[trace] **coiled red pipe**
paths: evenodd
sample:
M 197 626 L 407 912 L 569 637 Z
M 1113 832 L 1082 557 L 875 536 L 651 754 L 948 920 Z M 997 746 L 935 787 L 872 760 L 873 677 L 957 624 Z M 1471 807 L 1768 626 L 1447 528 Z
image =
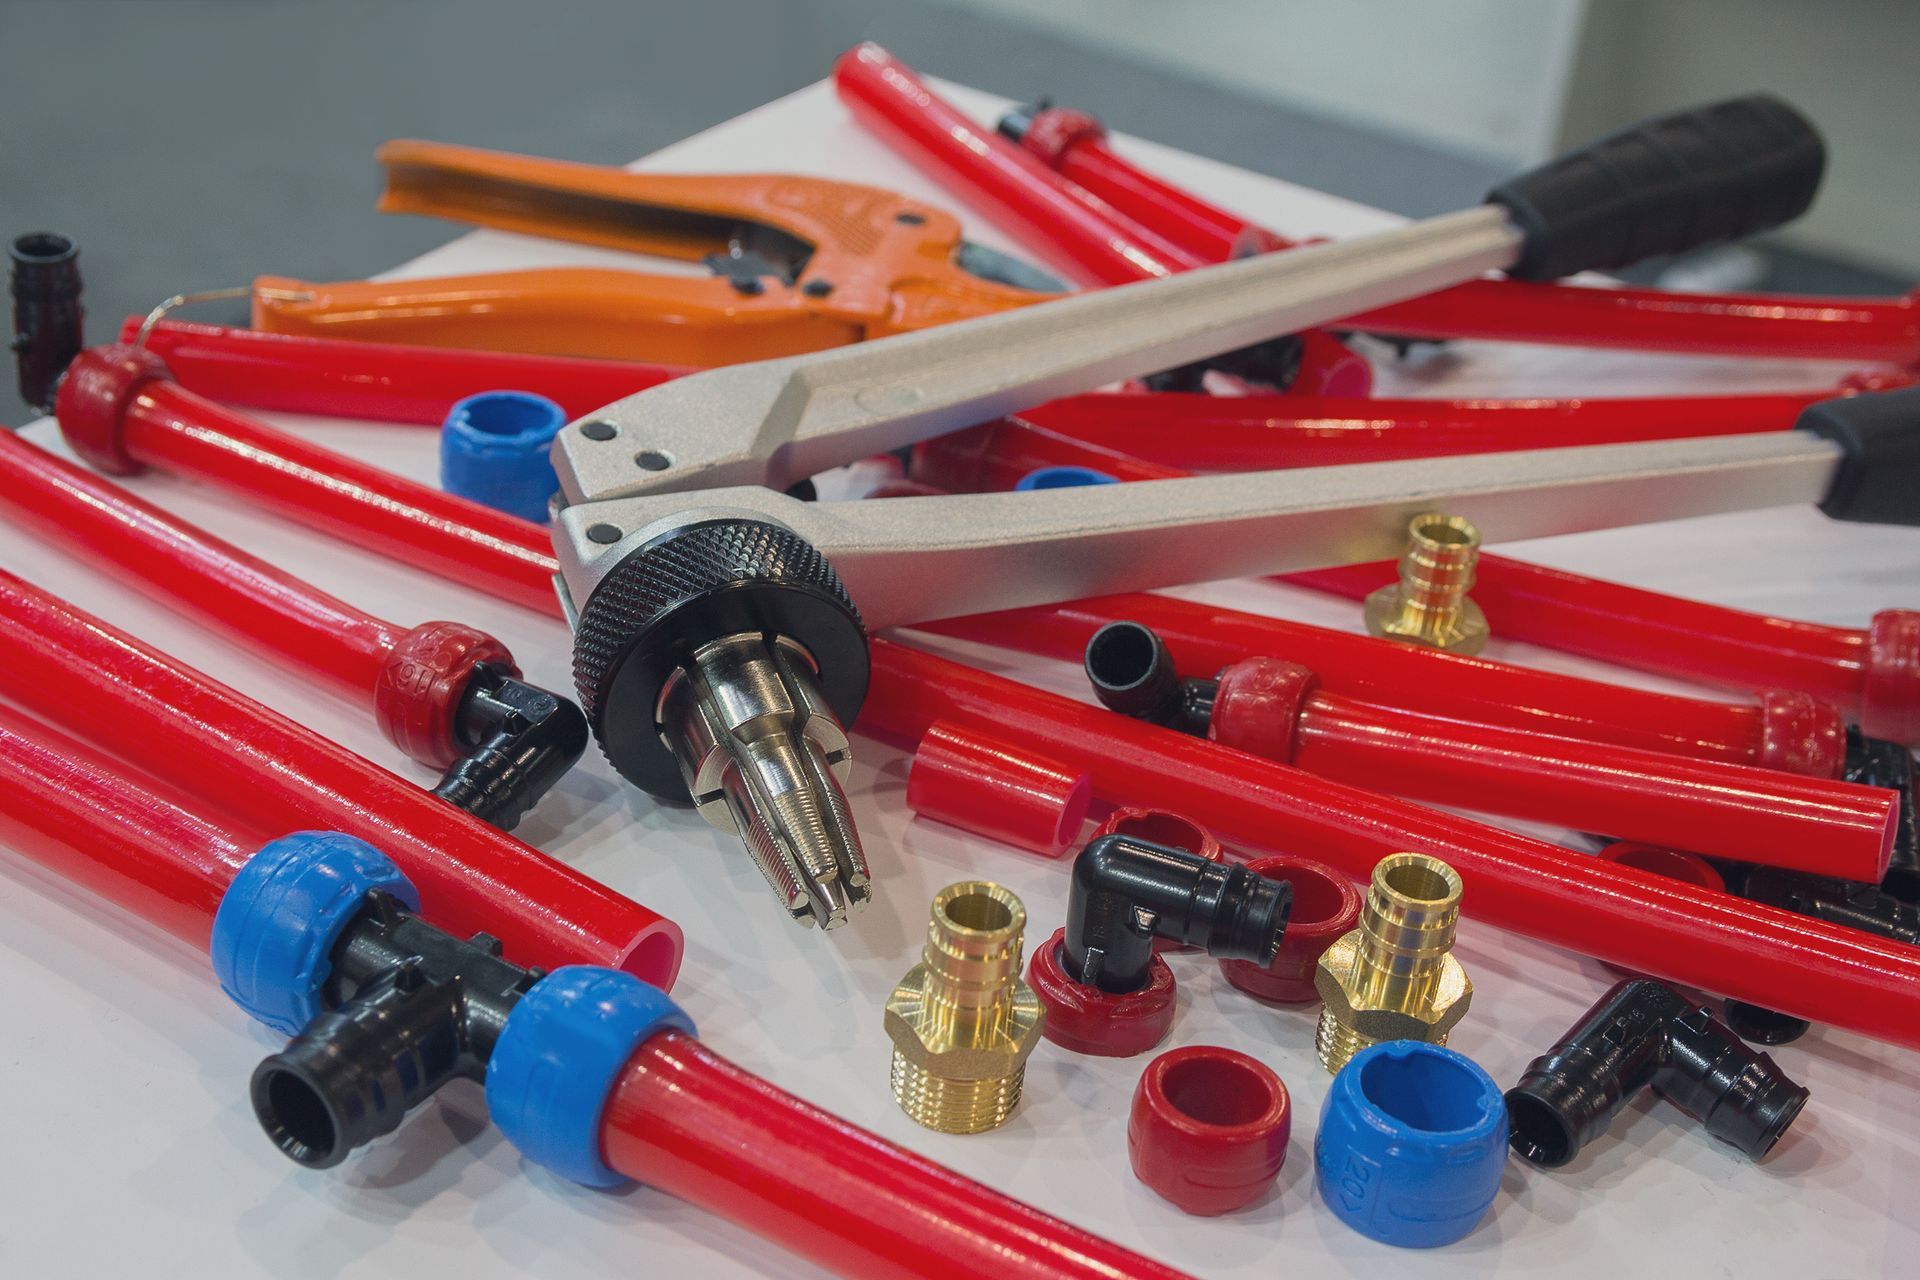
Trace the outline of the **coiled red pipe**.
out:
M 929 725 L 944 718 L 969 723 L 1090 773 L 1097 796 L 1110 803 L 1204 812 L 1224 843 L 1250 851 L 1280 851 L 1320 859 L 1361 880 L 1385 853 L 1413 848 L 1448 860 L 1469 887 L 1462 906 L 1468 916 L 1598 959 L 1920 1049 L 1920 950 L 1586 857 L 1549 844 L 1345 785 L 1053 695 L 878 638 L 872 642 L 873 684 L 857 728 L 908 748 Z
M 415 881 L 438 923 L 458 933 L 493 932 L 516 961 L 548 967 L 574 962 L 617 966 L 659 986 L 670 987 L 679 965 L 683 941 L 677 925 L 352 753 L 9 573 L 0 573 L 0 697 L 45 718 L 183 791 L 215 790 L 235 820 L 269 833 L 322 828 L 352 834 L 381 848 Z

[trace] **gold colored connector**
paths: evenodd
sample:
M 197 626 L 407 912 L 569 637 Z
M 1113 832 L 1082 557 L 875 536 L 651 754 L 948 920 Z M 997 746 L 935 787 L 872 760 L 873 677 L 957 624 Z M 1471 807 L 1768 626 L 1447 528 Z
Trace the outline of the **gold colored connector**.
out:
M 1409 522 L 1409 544 L 1399 563 L 1399 582 L 1374 591 L 1365 600 L 1363 616 L 1372 635 L 1461 654 L 1478 654 L 1490 636 L 1484 612 L 1466 594 L 1473 584 L 1480 543 L 1479 532 L 1469 520 L 1440 513 L 1424 513 Z
M 1018 898 L 999 884 L 971 880 L 947 886 L 933 898 L 923 960 L 904 977 L 886 1002 L 885 1026 L 894 1045 L 891 1086 L 901 1108 L 919 1124 L 944 1133 L 962 1134 L 986 1131 L 1003 1124 L 1019 1101 L 1027 1059 L 1040 1038 L 1045 1009 L 1020 976 L 1025 910 Z
M 1414 852 L 1390 855 L 1376 865 L 1358 927 L 1334 942 L 1317 963 L 1316 988 L 1324 1004 L 1315 1041 L 1319 1059 L 1329 1072 L 1338 1072 L 1355 1054 L 1376 1043 L 1405 1039 L 1442 1045 L 1469 1006 L 1473 988 L 1451 951 L 1463 885 L 1457 873 L 1443 861 Z

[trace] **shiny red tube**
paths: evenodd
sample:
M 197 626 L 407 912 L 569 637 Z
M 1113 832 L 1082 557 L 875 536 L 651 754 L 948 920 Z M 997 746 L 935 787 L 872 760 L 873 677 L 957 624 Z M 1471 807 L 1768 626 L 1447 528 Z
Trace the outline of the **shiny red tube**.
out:
M 858 728 L 907 747 L 935 720 L 972 721 L 1029 748 L 1090 770 L 1097 796 L 1109 803 L 1171 807 L 1207 813 L 1210 823 L 1232 847 L 1316 857 L 1361 880 L 1384 854 L 1412 848 L 1453 864 L 1469 887 L 1462 903 L 1467 916 L 1592 957 L 1920 1049 L 1920 951 L 1894 942 L 1601 862 L 1547 843 L 1328 780 L 1019 684 L 877 638 L 871 691 Z
M 532 392 L 556 401 L 573 419 L 689 371 L 678 367 L 631 362 L 413 346 L 333 339 L 165 320 L 150 331 L 144 347 L 163 359 L 180 385 L 214 402 L 266 411 L 440 426 L 453 402 L 479 392 L 507 389 Z M 131 345 L 143 322 L 139 316 L 126 319 L 118 341 Z
M 116 475 L 149 467 L 224 489 L 306 526 L 459 584 L 476 586 L 533 609 L 554 613 L 552 557 L 545 528 L 322 448 L 216 404 L 173 383 L 158 356 L 124 347 L 95 347 L 75 359 L 62 382 L 55 411 L 68 442 L 92 465 Z
M 0 695 L 182 790 L 215 790 L 234 819 L 264 832 L 327 828 L 351 834 L 380 847 L 415 882 L 432 917 L 462 936 L 481 930 L 502 938 L 507 954 L 523 964 L 587 963 L 618 966 L 662 987 L 670 986 L 679 964 L 683 940 L 676 924 L 116 629 L 11 575 L 0 573 Z
M 1086 776 L 964 726 L 934 725 L 923 735 L 913 755 L 905 801 L 915 813 L 1050 859 L 1060 857 L 1076 840 L 1090 809 L 1091 789 Z

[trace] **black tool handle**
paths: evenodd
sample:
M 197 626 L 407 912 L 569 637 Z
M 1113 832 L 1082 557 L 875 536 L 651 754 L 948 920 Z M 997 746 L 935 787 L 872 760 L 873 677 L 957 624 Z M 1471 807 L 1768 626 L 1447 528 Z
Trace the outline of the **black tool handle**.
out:
M 1820 402 L 1805 408 L 1795 426 L 1837 443 L 1843 450 L 1843 460 L 1821 509 L 1829 517 L 1845 521 L 1913 526 L 1920 525 L 1920 386 L 1895 391 L 1861 394 Z
M 1805 211 L 1817 190 L 1825 164 L 1825 147 L 1816 129 L 1791 106 L 1769 95 L 1751 95 L 1651 119 L 1606 137 L 1494 188 L 1486 200 L 1503 206 L 1526 237 L 1525 252 L 1508 274 L 1521 280 L 1551 280 L 1588 270 L 1609 270 L 1651 258 L 1732 240 L 1783 224 Z

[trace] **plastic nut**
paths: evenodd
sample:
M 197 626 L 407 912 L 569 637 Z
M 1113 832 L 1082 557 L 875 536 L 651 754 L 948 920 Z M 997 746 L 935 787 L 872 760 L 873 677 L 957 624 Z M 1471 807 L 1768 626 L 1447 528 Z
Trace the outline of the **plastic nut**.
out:
M 1092 1056 L 1131 1057 L 1155 1048 L 1170 1031 L 1175 1013 L 1176 983 L 1170 967 L 1157 955 L 1150 961 L 1147 985 L 1127 993 L 1109 993 L 1074 980 L 1062 964 L 1066 930 L 1062 928 L 1033 951 L 1026 980 L 1046 1010 L 1044 1037 L 1070 1051 Z
M 1256 1202 L 1270 1188 L 1283 1164 L 1291 1131 L 1291 1110 L 1288 1092 L 1274 1071 L 1245 1054 L 1216 1046 L 1188 1046 L 1163 1053 L 1147 1065 L 1134 1092 L 1127 1132 L 1130 1162 L 1137 1179 L 1187 1213 L 1209 1216 L 1228 1212 Z

